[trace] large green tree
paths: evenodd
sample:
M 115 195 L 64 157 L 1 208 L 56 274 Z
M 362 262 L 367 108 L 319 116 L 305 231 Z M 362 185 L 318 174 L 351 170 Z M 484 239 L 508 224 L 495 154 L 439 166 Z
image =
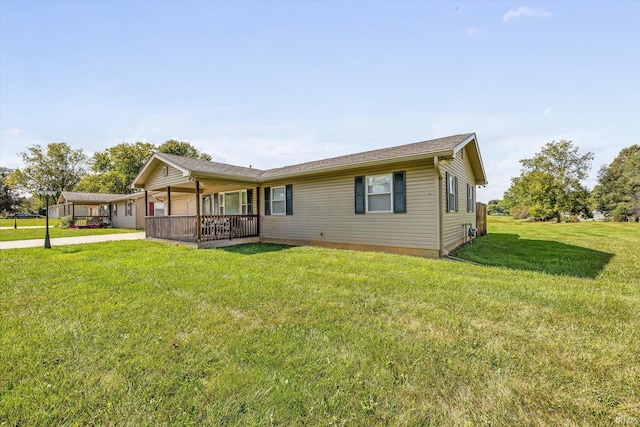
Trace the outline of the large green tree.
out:
M 597 184 L 592 193 L 593 208 L 619 220 L 624 219 L 629 214 L 640 218 L 640 145 L 636 144 L 621 150 L 617 157 L 609 164 L 603 165 L 599 171 Z
M 159 146 L 157 151 L 161 153 L 173 154 L 185 157 L 189 157 L 194 158 L 211 161 L 212 157 L 208 154 L 201 152 L 197 149 L 189 142 L 173 140 L 173 139 L 167 141 Z
M 188 142 L 170 140 L 157 147 L 151 143 L 139 141 L 133 144 L 123 142 L 115 146 L 94 154 L 91 159 L 91 173 L 83 178 L 74 189 L 77 191 L 120 194 L 128 194 L 132 192 L 130 185 L 140 170 L 155 151 L 206 160 L 211 160 L 211 156 L 198 150 Z
M 530 159 L 524 159 L 520 161 L 523 167 L 520 176 L 513 178 L 511 186 L 504 195 L 504 204 L 516 215 L 522 217 L 527 216 L 537 219 L 545 220 L 554 218 L 559 222 L 563 213 L 589 215 L 589 192 L 581 183 L 588 175 L 594 157 L 593 153 L 580 154 L 578 148 L 570 141 L 562 140 L 548 143 Z
M 132 181 L 156 148 L 154 144 L 145 142 L 137 142 L 133 144 L 123 142 L 102 152 L 97 152 L 92 156 L 90 164 L 92 173 L 84 177 L 76 186 L 74 190 L 88 192 L 122 194 L 128 194 L 132 192 L 130 185 Z
M 44 148 L 39 145 L 28 146 L 27 151 L 20 153 L 25 166 L 14 170 L 6 179 L 7 185 L 17 190 L 37 194 L 38 188 L 47 187 L 55 189 L 58 194 L 63 191 L 71 191 L 86 173 L 87 157 L 82 149 L 72 149 L 67 143 L 61 142 L 59 143 L 50 143 Z
M 4 167 L 0 167 L 0 212 L 7 211 L 12 211 L 13 207 L 16 203 L 15 195 L 17 195 L 12 188 L 6 183 L 6 179 L 8 175 L 12 172 L 12 170 Z

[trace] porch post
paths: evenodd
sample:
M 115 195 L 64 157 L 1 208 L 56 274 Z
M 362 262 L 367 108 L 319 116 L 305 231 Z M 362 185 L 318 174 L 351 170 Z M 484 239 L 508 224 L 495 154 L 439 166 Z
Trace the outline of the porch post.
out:
M 75 204 L 72 204 L 72 218 L 75 222 Z
M 148 216 L 148 193 L 146 189 L 145 192 L 145 217 Z
M 260 200 L 260 186 L 256 187 L 256 202 L 257 222 L 256 227 L 258 236 L 260 236 L 260 205 L 261 207 Z
M 109 221 L 112 222 L 112 204 L 110 203 L 108 204 L 109 210 Z
M 201 231 L 202 233 L 201 224 L 201 218 L 200 195 L 200 186 L 199 181 L 195 180 L 196 194 L 196 241 L 198 244 L 201 240 Z
M 168 203 L 167 210 L 167 215 L 171 216 L 171 190 L 170 186 L 167 186 L 167 205 Z

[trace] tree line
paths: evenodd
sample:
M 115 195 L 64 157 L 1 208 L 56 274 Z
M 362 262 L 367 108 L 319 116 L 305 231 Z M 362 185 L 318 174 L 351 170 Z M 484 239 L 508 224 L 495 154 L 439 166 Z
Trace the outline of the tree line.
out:
M 127 194 L 132 192 L 130 184 L 148 159 L 155 152 L 178 155 L 212 161 L 211 155 L 199 151 L 191 143 L 171 139 L 158 146 L 149 142 L 121 143 L 103 151 L 94 153 L 91 157 L 87 156 L 83 149 L 73 149 L 66 142 L 51 143 L 44 147 L 37 145 L 29 146 L 25 152 L 20 153 L 25 167 L 12 170 L 0 167 L 0 212 L 22 210 L 38 211 L 42 209 L 42 202 L 36 196 L 38 188 L 47 187 L 56 190 L 56 200 L 62 191 L 74 191 L 100 193 Z M 28 193 L 33 197 L 25 197 Z
M 591 192 L 581 183 L 589 174 L 594 156 L 590 151 L 582 155 L 572 141 L 562 140 L 549 142 L 531 158 L 521 160 L 522 169 L 520 175 L 511 179 L 511 185 L 501 200 L 492 200 L 488 203 L 487 210 L 489 214 L 508 214 L 518 218 L 560 221 L 563 216 L 578 216 L 591 217 L 594 210 L 616 220 L 625 220 L 633 216 L 637 221 L 640 217 L 640 145 L 623 148 L 611 164 L 602 166 L 598 174 L 598 183 Z M 198 150 L 188 142 L 169 140 L 159 146 L 145 142 L 128 143 L 124 142 L 88 157 L 82 149 L 73 149 L 66 143 L 51 143 L 44 148 L 39 145 L 31 146 L 21 154 L 25 166 L 12 171 L 0 166 L 0 212 L 15 210 L 16 205 L 34 211 L 42 208 L 40 201 L 36 197 L 28 198 L 24 194 L 36 195 L 39 187 L 49 187 L 55 189 L 58 195 L 63 191 L 74 191 L 121 194 L 131 194 L 130 184 L 154 151 L 207 160 L 211 160 L 211 156 Z
M 593 211 L 598 211 L 606 217 L 619 221 L 624 221 L 632 218 L 638 221 L 640 217 L 640 144 L 622 149 L 612 163 L 603 165 L 598 172 L 598 183 L 591 192 L 581 183 L 589 174 L 594 156 L 590 151 L 582 155 L 572 141 L 562 140 L 549 142 L 533 158 L 521 160 L 522 169 L 519 176 L 512 178 L 511 185 L 504 195 L 502 200 L 492 200 L 488 203 L 487 212 L 494 215 L 509 214 L 517 218 L 530 218 L 536 220 L 554 220 L 559 221 L 564 217 L 592 217 Z

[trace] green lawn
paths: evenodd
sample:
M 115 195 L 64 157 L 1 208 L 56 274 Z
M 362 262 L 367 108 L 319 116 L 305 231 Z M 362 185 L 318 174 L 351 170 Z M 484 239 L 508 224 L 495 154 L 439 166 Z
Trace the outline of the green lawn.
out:
M 0 251 L 0 425 L 478 425 L 640 425 L 640 225 L 606 223 L 542 224 L 491 220 L 488 234 L 455 255 L 501 266 L 479 266 L 463 263 L 374 253 L 268 245 L 249 245 L 226 250 L 195 250 L 158 243 L 135 241 Z
M 19 219 L 13 220 L 15 219 L 10 219 L 0 218 L 0 227 L 13 227 L 17 224 L 18 229 L 23 226 L 43 226 L 47 223 L 45 218 L 40 219 L 40 218 Z M 58 219 L 50 219 L 50 226 L 53 226 L 58 223 Z M 16 224 L 13 224 L 15 220 Z
M 50 226 L 49 229 L 50 238 L 69 237 L 73 237 L 93 235 L 116 234 L 121 233 L 140 232 L 141 230 L 122 229 L 112 228 L 78 229 L 62 229 Z M 28 240 L 35 239 L 44 239 L 46 231 L 45 228 L 20 228 L 16 229 L 0 230 L 0 241 Z

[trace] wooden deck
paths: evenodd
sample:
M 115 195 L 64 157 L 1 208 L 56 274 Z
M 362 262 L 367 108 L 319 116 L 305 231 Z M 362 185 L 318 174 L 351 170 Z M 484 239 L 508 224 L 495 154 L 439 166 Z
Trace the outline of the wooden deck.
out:
M 146 237 L 150 238 L 182 242 L 198 243 L 225 240 L 230 240 L 259 237 L 258 215 L 205 215 L 201 216 L 198 230 L 198 218 L 194 215 L 186 215 L 184 216 L 153 216 L 145 218 L 145 225 Z M 198 231 L 200 235 L 198 239 Z

